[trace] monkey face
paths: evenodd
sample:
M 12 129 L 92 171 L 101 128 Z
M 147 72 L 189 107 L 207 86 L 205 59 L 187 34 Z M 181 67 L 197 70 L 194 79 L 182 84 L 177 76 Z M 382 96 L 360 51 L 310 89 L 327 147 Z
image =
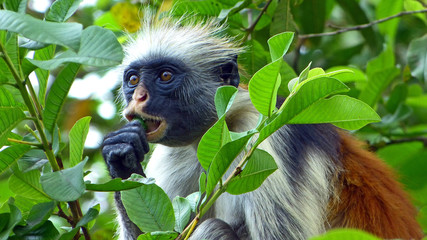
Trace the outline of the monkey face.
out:
M 124 72 L 122 88 L 124 97 L 127 105 L 123 113 L 126 118 L 130 121 L 136 118 L 142 119 L 145 123 L 146 127 L 146 136 L 148 141 L 173 146 L 189 144 L 202 136 L 205 131 L 216 121 L 216 114 L 213 101 L 216 88 L 220 86 L 220 82 L 209 79 L 214 76 L 207 73 L 201 74 L 192 71 L 180 60 L 162 58 L 160 59 L 141 60 L 131 63 Z

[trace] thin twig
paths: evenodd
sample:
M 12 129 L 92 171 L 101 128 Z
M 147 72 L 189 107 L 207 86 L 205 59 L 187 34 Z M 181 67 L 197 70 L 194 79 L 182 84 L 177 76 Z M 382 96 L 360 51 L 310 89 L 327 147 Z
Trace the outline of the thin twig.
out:
M 402 143 L 415 142 L 419 142 L 423 143 L 424 147 L 427 147 L 427 138 L 425 137 L 415 137 L 413 138 L 408 138 L 394 139 L 390 139 L 390 140 L 386 142 L 382 142 L 375 144 L 373 144 L 369 146 L 370 150 L 374 151 L 375 152 L 379 149 L 385 146 L 389 146 L 389 145 Z
M 396 139 L 389 140 L 391 141 L 386 144 L 390 145 L 388 144 L 393 144 L 409 142 L 415 142 L 413 141 L 422 142 L 426 148 L 427 146 L 427 138 L 425 137 L 416 137 L 412 138 L 408 138 Z
M 58 204 L 57 207 L 58 207 L 58 211 L 57 215 L 60 217 L 64 218 L 70 225 L 74 227 L 77 224 L 75 223 L 74 223 L 72 218 L 65 214 L 65 213 L 60 206 L 60 204 Z
M 243 42 L 245 42 L 249 36 L 254 30 L 257 24 L 260 20 L 263 14 L 265 13 L 269 6 L 272 1 L 273 0 L 269 0 L 262 9 L 260 13 L 257 17 L 256 19 L 246 31 L 247 32 L 245 36 L 242 41 Z
M 371 27 L 374 25 L 393 19 L 399 17 L 406 15 L 408 15 L 420 13 L 426 13 L 427 9 L 422 9 L 424 10 L 410 11 L 406 11 L 398 13 L 399 14 L 394 15 L 368 23 L 351 27 L 339 29 L 339 30 L 331 32 L 308 34 L 299 35 L 298 37 L 301 39 L 313 38 L 317 37 L 330 36 L 340 34 L 345 32 L 359 30 Z
M 81 227 L 83 234 L 85 238 L 85 240 L 91 240 L 91 238 L 87 228 L 85 227 Z

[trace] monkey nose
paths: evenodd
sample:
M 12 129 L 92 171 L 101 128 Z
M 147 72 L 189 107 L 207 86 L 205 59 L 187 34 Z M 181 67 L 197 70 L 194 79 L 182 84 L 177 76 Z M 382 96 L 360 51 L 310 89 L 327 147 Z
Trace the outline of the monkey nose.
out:
M 136 88 L 133 95 L 133 99 L 138 102 L 142 103 L 147 101 L 149 97 L 148 92 L 144 87 L 140 86 Z

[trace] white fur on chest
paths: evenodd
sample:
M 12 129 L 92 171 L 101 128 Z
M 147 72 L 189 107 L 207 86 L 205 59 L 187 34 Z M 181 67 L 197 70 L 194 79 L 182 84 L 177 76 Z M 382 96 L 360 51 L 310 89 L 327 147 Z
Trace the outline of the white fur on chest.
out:
M 168 195 L 172 199 L 176 196 L 186 197 L 188 195 L 198 190 L 198 179 L 201 173 L 202 169 L 197 159 L 196 149 L 195 146 L 191 145 L 183 147 L 169 147 L 158 144 L 155 148 L 146 169 L 146 175 L 155 179 L 157 185 L 161 187 Z

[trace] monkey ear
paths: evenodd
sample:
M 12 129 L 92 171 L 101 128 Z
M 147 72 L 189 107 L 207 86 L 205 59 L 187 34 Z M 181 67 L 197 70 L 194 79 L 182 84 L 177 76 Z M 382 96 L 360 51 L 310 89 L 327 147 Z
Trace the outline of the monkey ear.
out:
M 224 85 L 231 85 L 237 87 L 238 87 L 240 80 L 240 78 L 238 70 L 237 59 L 237 55 L 236 55 L 233 60 L 224 64 L 220 66 L 219 72 L 220 76 L 219 76 Z

